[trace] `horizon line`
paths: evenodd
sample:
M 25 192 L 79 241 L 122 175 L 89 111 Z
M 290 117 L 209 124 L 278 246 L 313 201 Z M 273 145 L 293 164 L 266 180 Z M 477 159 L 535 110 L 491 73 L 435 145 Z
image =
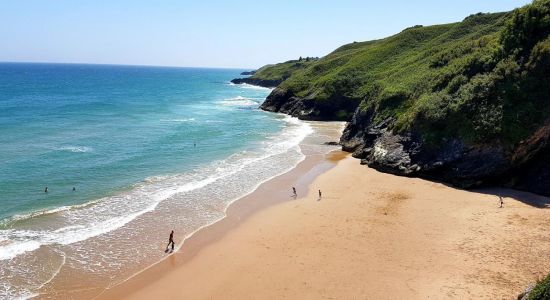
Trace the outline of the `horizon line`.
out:
M 0 64 L 48 64 L 71 65 L 88 65 L 111 66 L 115 66 L 138 67 L 146 67 L 169 68 L 184 68 L 207 69 L 224 69 L 247 70 L 256 70 L 260 68 L 231 67 L 219 67 L 197 66 L 186 66 L 164 65 L 159 65 L 137 64 L 130 64 L 108 63 L 100 63 L 78 62 L 64 62 L 30 61 L 1 61 L 0 59 Z

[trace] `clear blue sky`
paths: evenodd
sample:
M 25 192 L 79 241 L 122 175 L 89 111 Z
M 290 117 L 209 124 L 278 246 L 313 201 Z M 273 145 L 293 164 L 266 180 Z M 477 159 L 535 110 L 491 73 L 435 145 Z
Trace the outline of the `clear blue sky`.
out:
M 232 0 L 226 1 L 204 0 L 184 1 L 76 0 L 0 0 L 0 61 L 98 63 L 177 66 L 229 67 L 256 68 L 268 63 L 278 62 L 303 56 L 323 56 L 345 43 L 382 38 L 396 33 L 407 27 L 418 24 L 427 25 L 459 21 L 472 13 L 507 11 L 531 2 L 527 0 L 457 0 L 451 1 L 423 0 L 383 0 L 379 1 L 355 0 L 298 0 L 264 1 Z

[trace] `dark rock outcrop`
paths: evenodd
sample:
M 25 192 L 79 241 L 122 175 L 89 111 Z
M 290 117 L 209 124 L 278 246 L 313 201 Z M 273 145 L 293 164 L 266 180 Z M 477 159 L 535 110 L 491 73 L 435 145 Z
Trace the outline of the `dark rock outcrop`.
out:
M 246 76 L 253 75 L 257 72 L 254 70 L 251 71 L 245 71 L 240 73 L 240 75 Z
M 361 159 L 361 163 L 381 171 L 404 176 L 415 176 L 444 181 L 463 188 L 469 188 L 487 185 L 499 185 L 533 192 L 545 195 L 550 195 L 550 171 L 548 167 L 550 163 L 550 121 L 540 128 L 528 139 L 514 146 L 506 146 L 494 141 L 486 144 L 469 145 L 458 139 L 450 139 L 442 141 L 437 145 L 431 145 L 424 143 L 420 132 L 411 131 L 398 134 L 391 130 L 393 120 L 389 119 L 379 122 L 374 122 L 374 113 L 370 111 L 357 111 L 352 120 L 345 129 L 341 139 L 343 150 L 353 152 L 354 157 Z
M 285 113 L 303 120 L 332 121 L 348 121 L 359 104 L 359 100 L 350 99 L 343 97 L 335 97 L 326 101 L 319 101 L 313 98 L 301 98 L 296 96 L 291 92 L 282 88 L 275 88 L 266 99 L 260 108 L 267 111 Z
M 275 88 L 260 107 L 264 110 L 289 114 L 303 120 L 347 120 L 352 116 L 344 131 L 340 141 L 343 150 L 350 152 L 364 164 L 383 172 L 404 176 L 414 176 L 446 182 L 462 188 L 472 188 L 481 186 L 498 185 L 524 190 L 544 195 L 550 195 L 550 151 L 550 120 L 529 138 L 514 146 L 507 146 L 495 141 L 485 144 L 469 145 L 457 138 L 448 138 L 435 145 L 424 143 L 421 132 L 413 130 L 403 133 L 395 133 L 392 129 L 394 120 L 390 118 L 375 122 L 375 111 L 357 109 L 359 102 L 341 97 L 336 97 L 327 101 L 320 101 L 313 99 L 296 97 L 292 92 L 282 88 Z
M 279 85 L 282 81 L 283 80 L 271 80 L 255 78 L 249 78 L 236 78 L 230 81 L 235 84 L 243 84 L 243 83 L 264 87 L 269 88 L 273 88 Z
M 362 110 L 358 108 L 359 102 L 343 97 L 335 97 L 329 101 L 321 101 L 309 98 L 300 98 L 287 90 L 279 87 L 274 89 L 261 106 L 262 110 L 289 114 L 303 120 L 349 120 L 340 141 L 343 150 L 350 152 L 364 164 L 383 172 L 404 176 L 419 177 L 446 182 L 462 188 L 471 188 L 483 186 L 496 185 L 519 189 L 545 195 L 550 195 L 550 135 L 550 119 L 529 138 L 515 145 L 506 145 L 496 141 L 474 145 L 468 144 L 458 138 L 447 138 L 436 145 L 425 143 L 421 131 L 413 129 L 402 133 L 397 133 L 392 130 L 394 122 L 392 118 L 375 121 L 376 112 L 372 110 Z
M 359 102 L 343 97 L 335 97 L 327 101 L 321 101 L 311 98 L 299 98 L 290 91 L 279 87 L 274 89 L 261 106 L 262 110 L 289 114 L 303 120 L 349 120 L 340 141 L 343 150 L 350 152 L 364 164 L 383 172 L 404 176 L 419 177 L 446 182 L 462 188 L 471 188 L 483 186 L 496 185 L 519 189 L 545 195 L 550 195 L 550 135 L 550 119 L 529 138 L 516 145 L 506 145 L 496 141 L 473 145 L 466 143 L 458 138 L 448 137 L 436 145 L 425 143 L 421 131 L 413 129 L 403 133 L 397 133 L 392 130 L 394 122 L 392 118 L 375 121 L 376 112 L 372 110 L 362 110 L 358 108 Z
M 533 283 L 526 288 L 524 292 L 520 293 L 517 297 L 518 300 L 525 300 L 529 299 L 529 296 L 531 292 L 535 286 Z
M 525 190 L 540 194 L 550 195 L 550 120 L 528 139 L 519 144 L 514 150 L 511 159 L 513 170 L 515 176 L 510 176 L 507 184 L 521 190 Z
M 392 130 L 394 119 L 388 118 L 381 121 L 375 121 L 376 112 L 372 110 L 362 110 L 358 108 L 358 102 L 342 97 L 336 97 L 327 101 L 321 101 L 310 98 L 300 98 L 284 88 L 275 88 L 261 106 L 263 110 L 288 114 L 303 120 L 349 120 L 348 116 L 352 116 L 342 135 L 340 142 L 344 151 L 352 152 L 354 157 L 361 159 L 361 163 L 383 172 L 404 176 L 412 176 L 447 182 L 461 188 L 470 188 L 493 185 L 498 185 L 532 192 L 543 195 L 550 195 L 550 131 L 550 121 L 540 128 L 529 138 L 512 147 L 495 141 L 483 144 L 469 145 L 458 138 L 447 138 L 434 145 L 423 142 L 422 132 L 413 130 L 403 133 L 396 133 Z

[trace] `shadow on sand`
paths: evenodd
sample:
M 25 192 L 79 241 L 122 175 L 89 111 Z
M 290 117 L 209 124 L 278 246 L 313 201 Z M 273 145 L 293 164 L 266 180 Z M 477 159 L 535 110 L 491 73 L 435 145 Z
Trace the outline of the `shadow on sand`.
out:
M 504 188 L 493 187 L 489 188 L 482 188 L 469 190 L 472 192 L 490 195 L 494 195 L 498 201 L 498 197 L 511 198 L 529 205 L 539 208 L 550 208 L 550 197 L 546 197 L 528 192 Z

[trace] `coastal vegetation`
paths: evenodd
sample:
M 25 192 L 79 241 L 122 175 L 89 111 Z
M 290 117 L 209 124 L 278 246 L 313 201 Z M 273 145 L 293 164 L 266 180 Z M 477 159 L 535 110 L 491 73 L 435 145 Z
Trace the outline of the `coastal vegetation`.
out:
M 393 117 L 392 128 L 400 132 L 416 127 L 426 133 L 424 138 L 431 142 L 440 142 L 443 136 L 457 135 L 469 142 L 485 141 L 489 139 L 498 139 L 513 143 L 527 137 L 549 114 L 549 107 L 543 105 L 549 94 L 547 73 L 549 66 L 550 38 L 549 1 L 536 1 L 530 5 L 509 13 L 478 14 L 472 15 L 457 23 L 432 26 L 414 26 L 385 39 L 347 44 L 314 63 L 297 65 L 291 69 L 289 62 L 262 68 L 255 76 L 259 78 L 287 78 L 279 87 L 296 97 L 321 102 L 342 98 L 360 103 L 361 110 L 376 110 L 375 122 Z
M 535 286 L 529 293 L 528 300 L 539 300 L 550 299 L 550 273 L 547 277 L 540 281 Z
M 263 110 L 282 112 L 307 120 L 341 120 L 350 121 L 341 139 L 344 149 L 351 152 L 364 163 L 380 170 L 402 175 L 430 177 L 467 187 L 496 183 L 550 195 L 550 173 L 539 166 L 550 162 L 547 146 L 550 136 L 550 0 L 535 0 L 530 4 L 510 12 L 474 14 L 457 23 L 429 26 L 413 26 L 385 39 L 350 43 L 317 60 L 288 62 L 263 67 L 254 75 L 252 84 L 262 85 L 262 80 L 280 81 L 262 105 Z M 530 181 L 514 173 L 538 177 L 538 181 Z
M 248 72 L 242 75 L 251 74 L 252 76 L 245 78 L 238 78 L 231 81 L 236 84 L 243 83 L 253 84 L 268 87 L 273 87 L 277 86 L 292 75 L 296 71 L 303 69 L 309 66 L 314 62 L 318 60 L 318 58 L 312 58 L 308 57 L 304 58 L 301 57 L 297 60 L 291 60 L 281 63 L 264 66 L 252 73 Z

